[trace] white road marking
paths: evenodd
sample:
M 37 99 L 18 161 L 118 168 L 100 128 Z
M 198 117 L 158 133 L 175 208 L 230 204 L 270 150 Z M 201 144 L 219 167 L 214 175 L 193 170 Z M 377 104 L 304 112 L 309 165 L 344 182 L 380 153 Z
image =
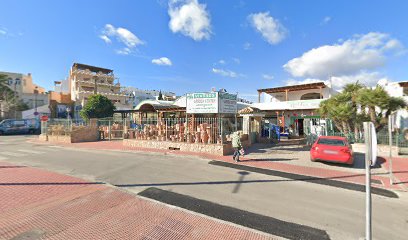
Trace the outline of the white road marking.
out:
M 38 151 L 32 150 L 20 149 L 17 151 L 26 153 L 39 154 L 44 154 L 45 152 Z
M 42 151 L 49 152 L 58 152 L 59 150 L 54 148 L 44 147 L 36 147 L 36 149 L 38 149 Z
M 20 157 L 27 156 L 27 154 L 17 153 L 15 152 L 1 151 L 0 154 L 8 156 Z

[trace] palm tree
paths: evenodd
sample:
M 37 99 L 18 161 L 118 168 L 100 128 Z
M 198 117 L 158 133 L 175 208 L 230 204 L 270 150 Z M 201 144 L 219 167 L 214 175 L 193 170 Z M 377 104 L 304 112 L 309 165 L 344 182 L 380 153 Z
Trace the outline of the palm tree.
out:
M 350 84 L 345 85 L 343 92 L 344 93 L 349 96 L 351 102 L 351 106 L 353 113 L 352 112 L 352 117 L 350 122 L 354 129 L 354 133 L 355 139 L 356 141 L 359 134 L 359 127 L 361 127 L 363 122 L 358 120 L 363 119 L 358 117 L 358 107 L 357 98 L 361 89 L 364 89 L 365 86 L 357 81 L 357 82 Z
M 381 123 L 386 121 L 387 117 L 393 112 L 399 109 L 403 108 L 407 106 L 405 102 L 402 98 L 391 97 L 382 87 L 378 86 L 374 89 L 370 88 L 366 88 L 361 90 L 357 98 L 357 102 L 361 105 L 362 109 L 368 109 L 368 114 L 371 122 L 373 122 L 377 130 L 383 126 Z

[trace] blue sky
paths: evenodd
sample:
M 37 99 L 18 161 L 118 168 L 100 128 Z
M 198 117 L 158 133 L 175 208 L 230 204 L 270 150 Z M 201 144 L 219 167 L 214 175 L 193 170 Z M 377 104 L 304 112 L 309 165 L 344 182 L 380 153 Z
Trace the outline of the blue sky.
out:
M 239 92 L 241 96 L 254 100 L 256 89 L 261 88 L 325 80 L 332 76 L 334 87 L 338 88 L 357 79 L 371 86 L 381 79 L 392 81 L 408 80 L 408 29 L 405 25 L 408 21 L 408 3 L 404 1 L 297 1 L 293 0 L 281 1 L 184 0 L 96 1 L 34 1 L 2 0 L 2 13 L 0 17 L 0 71 L 32 73 L 36 83 L 51 89 L 53 81 L 66 78 L 73 61 L 113 69 L 122 84 L 145 89 L 162 89 L 182 94 L 188 92 L 209 90 L 213 87 L 226 89 L 230 92 Z

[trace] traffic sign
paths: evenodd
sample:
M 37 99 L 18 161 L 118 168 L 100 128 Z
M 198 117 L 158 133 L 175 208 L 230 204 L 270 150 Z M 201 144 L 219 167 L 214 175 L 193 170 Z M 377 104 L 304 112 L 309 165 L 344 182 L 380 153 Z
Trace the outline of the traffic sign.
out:
M 45 116 L 41 116 L 41 121 L 48 121 L 48 116 L 44 115 Z
M 38 112 L 34 112 L 35 117 L 36 116 L 40 114 Z

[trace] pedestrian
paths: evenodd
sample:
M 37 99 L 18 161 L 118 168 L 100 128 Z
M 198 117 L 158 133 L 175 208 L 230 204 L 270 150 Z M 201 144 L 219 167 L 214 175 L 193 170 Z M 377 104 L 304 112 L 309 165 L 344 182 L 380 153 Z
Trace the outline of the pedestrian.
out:
M 240 150 L 242 149 L 242 145 L 239 132 L 234 132 L 232 136 L 232 146 L 234 149 L 233 159 L 235 162 L 239 162 Z

